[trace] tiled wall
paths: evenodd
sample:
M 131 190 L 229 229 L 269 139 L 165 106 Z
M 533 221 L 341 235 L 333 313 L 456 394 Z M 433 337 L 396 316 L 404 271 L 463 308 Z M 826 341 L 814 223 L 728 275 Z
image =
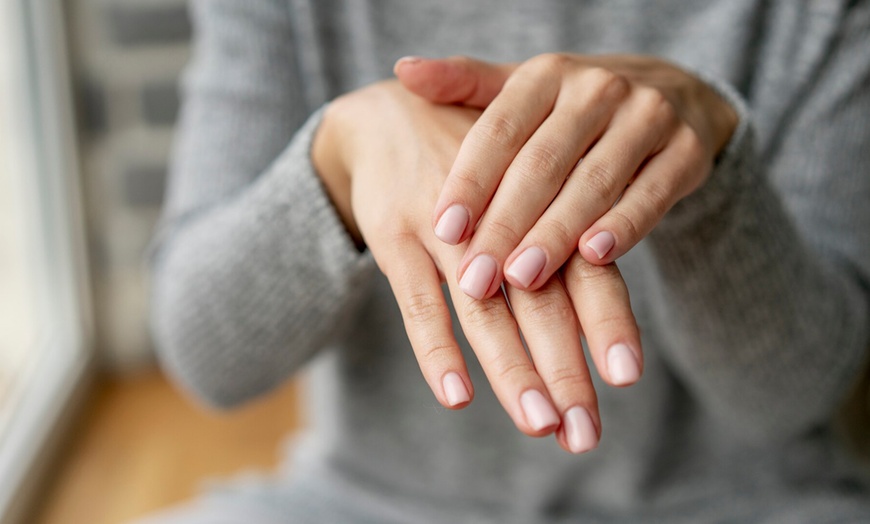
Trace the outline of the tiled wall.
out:
M 151 348 L 146 321 L 148 292 L 144 262 L 144 253 L 158 216 L 163 194 L 167 162 L 179 103 L 177 87 L 178 77 L 188 58 L 191 28 L 184 0 L 68 0 L 65 4 L 69 27 L 70 51 L 77 94 L 82 162 L 97 323 L 97 343 L 107 366 L 118 369 L 133 368 L 151 359 Z

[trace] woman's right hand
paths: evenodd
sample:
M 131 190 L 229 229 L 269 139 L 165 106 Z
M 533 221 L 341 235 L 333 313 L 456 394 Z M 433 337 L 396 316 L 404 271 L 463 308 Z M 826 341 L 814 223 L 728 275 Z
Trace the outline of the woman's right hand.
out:
M 468 243 L 451 246 L 439 241 L 432 232 L 429 215 L 462 141 L 481 112 L 474 109 L 433 105 L 405 91 L 398 83 L 389 80 L 337 98 L 327 110 L 312 147 L 312 159 L 350 232 L 368 247 L 391 286 L 424 377 L 441 404 L 450 408 L 463 408 L 473 398 L 473 389 L 460 348 L 454 338 L 450 315 L 440 283 L 446 280 L 460 324 L 504 409 L 522 432 L 535 437 L 555 432 L 562 447 L 577 454 L 596 447 L 601 427 L 596 397 L 579 338 L 581 325 L 600 375 L 610 383 L 612 370 L 605 358 L 609 347 L 641 347 L 638 332 L 630 307 L 626 287 L 615 265 L 594 266 L 576 254 L 566 265 L 561 278 L 556 274 L 538 291 L 523 291 L 507 286 L 507 300 L 502 293 L 478 301 L 461 292 L 454 277 Z M 518 326 L 529 348 L 530 360 L 520 338 Z

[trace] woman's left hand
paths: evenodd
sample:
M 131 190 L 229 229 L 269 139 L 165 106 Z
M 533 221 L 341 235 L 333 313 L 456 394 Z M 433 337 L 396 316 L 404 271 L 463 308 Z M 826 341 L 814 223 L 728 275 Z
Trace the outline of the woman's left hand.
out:
M 437 237 L 452 245 L 473 237 L 457 271 L 462 291 L 477 299 L 492 296 L 505 278 L 516 288 L 533 290 L 542 287 L 578 246 L 585 260 L 598 265 L 612 262 L 646 236 L 672 206 L 703 183 L 739 120 L 733 108 L 704 82 L 672 64 L 651 57 L 543 54 L 518 65 L 492 64 L 462 57 L 434 60 L 407 58 L 396 63 L 395 73 L 406 88 L 430 101 L 487 108 L 465 139 L 435 206 L 433 225 Z

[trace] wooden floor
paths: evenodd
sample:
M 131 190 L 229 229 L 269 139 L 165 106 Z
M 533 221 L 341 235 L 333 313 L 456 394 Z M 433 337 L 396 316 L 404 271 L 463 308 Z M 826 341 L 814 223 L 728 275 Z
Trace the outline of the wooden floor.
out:
M 272 468 L 280 457 L 281 445 L 286 436 L 299 425 L 295 389 L 292 384 L 260 402 L 229 414 L 210 413 L 196 407 L 178 393 L 157 371 L 135 377 L 107 380 L 99 384 L 85 413 L 83 422 L 66 449 L 53 485 L 46 491 L 36 524 L 117 524 L 195 495 L 205 478 L 226 477 L 243 470 Z

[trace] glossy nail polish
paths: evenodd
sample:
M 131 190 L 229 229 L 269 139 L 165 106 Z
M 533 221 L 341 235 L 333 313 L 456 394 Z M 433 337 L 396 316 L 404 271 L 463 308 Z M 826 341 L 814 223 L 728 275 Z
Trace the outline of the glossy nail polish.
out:
M 524 287 L 528 287 L 538 276 L 544 268 L 546 264 L 546 256 L 543 250 L 538 247 L 534 246 L 523 251 L 511 264 L 506 271 L 506 275 L 518 282 Z
M 450 372 L 445 374 L 442 380 L 442 384 L 448 404 L 451 406 L 455 406 L 470 401 L 470 395 L 464 382 L 460 376 L 454 372 Z
M 558 415 L 553 407 L 541 392 L 532 389 L 524 392 L 520 398 L 521 405 L 527 422 L 535 431 L 540 431 L 546 428 L 557 426 L 560 420 Z
M 634 354 L 630 348 L 624 344 L 619 343 L 612 346 L 608 349 L 606 358 L 607 358 L 608 373 L 614 385 L 627 385 L 632 384 L 640 378 L 640 369 L 639 364 Z
M 605 231 L 601 231 L 592 237 L 586 244 L 586 246 L 593 250 L 597 255 L 599 259 L 603 259 L 615 244 L 615 238 L 612 233 Z
M 570 409 L 565 413 L 564 420 L 565 435 L 569 448 L 571 452 L 577 454 L 586 452 L 598 447 L 598 435 L 593 421 L 589 412 L 584 407 L 576 406 Z
M 468 211 L 462 206 L 458 204 L 454 204 L 445 210 L 435 226 L 435 236 L 442 241 L 449 244 L 454 245 L 458 243 L 468 224 L 469 218 Z
M 497 272 L 497 265 L 494 259 L 487 255 L 478 255 L 467 268 L 459 283 L 460 289 L 468 295 L 477 299 L 482 299 L 491 286 Z

